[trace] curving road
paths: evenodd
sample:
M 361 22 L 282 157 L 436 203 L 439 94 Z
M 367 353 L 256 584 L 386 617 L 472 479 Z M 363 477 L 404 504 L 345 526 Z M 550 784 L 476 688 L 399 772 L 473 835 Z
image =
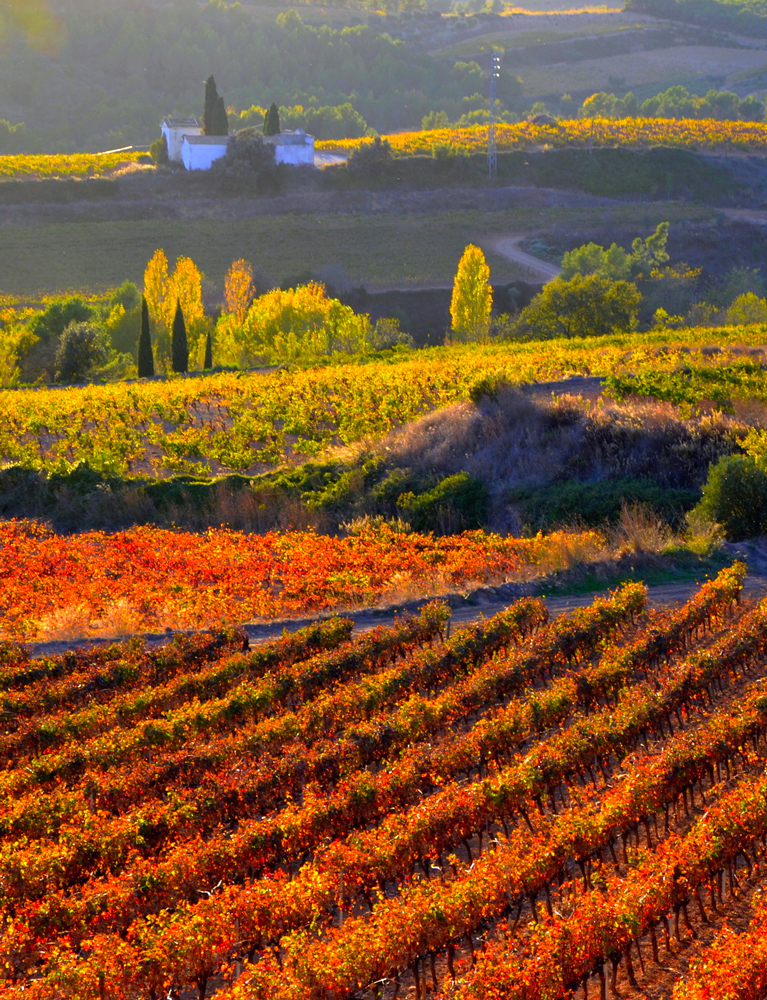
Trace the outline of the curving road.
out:
M 519 245 L 525 236 L 505 238 L 495 241 L 492 245 L 495 250 L 507 259 L 522 265 L 530 271 L 534 272 L 544 284 L 560 276 L 561 270 L 559 266 L 551 264 L 533 256 L 520 249 Z

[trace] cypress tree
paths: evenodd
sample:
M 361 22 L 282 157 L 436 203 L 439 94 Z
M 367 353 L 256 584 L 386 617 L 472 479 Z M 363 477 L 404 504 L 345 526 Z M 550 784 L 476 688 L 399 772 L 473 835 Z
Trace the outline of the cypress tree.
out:
M 212 357 L 212 339 L 210 331 L 208 331 L 206 341 L 204 363 L 204 370 L 209 370 L 213 368 Z
M 219 97 L 214 77 L 210 75 L 205 84 L 205 97 L 203 123 L 204 131 L 206 135 L 216 135 L 215 129 Z
M 178 303 L 173 322 L 172 333 L 172 370 L 177 373 L 186 373 L 188 370 L 188 343 L 184 318 L 180 303 Z
M 141 328 L 138 346 L 138 376 L 142 378 L 155 376 L 154 363 L 150 332 L 149 323 L 149 314 L 146 298 L 142 296 L 142 305 Z
M 215 122 L 214 130 L 212 134 L 219 136 L 227 136 L 229 132 L 229 128 L 228 117 L 223 96 L 219 96 L 216 103 Z
M 278 106 L 273 102 L 267 112 L 264 120 L 263 135 L 278 135 L 281 131 L 281 126 Z

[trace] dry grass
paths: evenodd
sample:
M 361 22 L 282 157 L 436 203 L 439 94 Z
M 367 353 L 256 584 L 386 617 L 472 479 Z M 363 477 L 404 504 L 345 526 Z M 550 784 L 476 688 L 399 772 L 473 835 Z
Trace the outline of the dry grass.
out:
M 619 521 L 613 532 L 613 540 L 616 558 L 625 555 L 659 554 L 669 547 L 673 538 L 670 528 L 653 511 L 642 505 L 634 504 L 622 507 Z
M 490 484 L 492 503 L 491 528 L 518 533 L 521 527 L 516 513 L 504 499 L 510 488 L 520 486 L 540 487 L 564 479 L 598 480 L 609 478 L 653 479 L 666 488 L 704 484 L 710 463 L 733 450 L 735 440 L 746 432 L 749 424 L 739 413 L 731 416 L 715 412 L 687 418 L 673 404 L 652 400 L 618 403 L 567 396 L 545 399 L 509 387 L 501 389 L 496 400 L 484 399 L 477 404 L 462 402 L 429 414 L 391 433 L 374 446 L 390 465 L 411 468 L 416 474 L 445 476 L 464 471 Z M 760 415 L 767 420 L 767 408 Z
M 94 621 L 91 630 L 91 635 L 106 638 L 128 636 L 141 630 L 141 617 L 137 610 L 126 599 L 121 598 L 106 607 L 101 617 Z
M 44 616 L 40 622 L 38 635 L 40 641 L 62 641 L 83 639 L 90 635 L 91 608 L 83 604 L 73 604 L 56 610 Z

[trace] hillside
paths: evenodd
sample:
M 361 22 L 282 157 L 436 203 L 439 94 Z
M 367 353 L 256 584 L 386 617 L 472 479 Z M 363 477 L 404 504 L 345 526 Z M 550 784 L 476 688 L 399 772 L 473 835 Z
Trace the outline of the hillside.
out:
M 645 588 L 634 583 L 548 624 L 543 604 L 528 598 L 476 626 L 445 636 L 446 609 L 431 604 L 419 616 L 350 640 L 350 623 L 335 619 L 253 650 L 237 630 L 174 640 L 160 655 L 135 642 L 32 664 L 20 648 L 5 646 L 2 682 L 9 722 L 3 735 L 4 910 L 9 916 L 2 942 L 14 976 L 4 987 L 7 997 L 138 997 L 146 993 L 253 1000 L 413 996 L 476 998 L 494 994 L 519 1000 L 598 989 L 608 971 L 624 997 L 675 989 L 674 997 L 722 996 L 736 974 L 744 992 L 764 975 L 761 845 L 767 826 L 763 750 L 766 721 L 762 686 L 765 608 L 738 604 L 745 567 L 735 563 L 678 609 L 647 615 Z

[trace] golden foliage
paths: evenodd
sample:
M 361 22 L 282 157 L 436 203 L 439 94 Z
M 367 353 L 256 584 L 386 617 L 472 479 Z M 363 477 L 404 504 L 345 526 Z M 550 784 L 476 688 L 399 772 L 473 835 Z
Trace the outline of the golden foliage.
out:
M 492 292 L 489 281 L 490 277 L 490 269 L 480 248 L 470 243 L 465 249 L 458 266 L 453 288 L 451 302 L 451 319 L 453 332 L 460 341 L 475 341 L 487 338 L 492 307 Z
M 243 323 L 257 290 L 253 278 L 253 267 L 246 259 L 240 259 L 232 263 L 225 277 L 224 295 L 225 299 L 225 311 L 234 317 L 239 324 Z

